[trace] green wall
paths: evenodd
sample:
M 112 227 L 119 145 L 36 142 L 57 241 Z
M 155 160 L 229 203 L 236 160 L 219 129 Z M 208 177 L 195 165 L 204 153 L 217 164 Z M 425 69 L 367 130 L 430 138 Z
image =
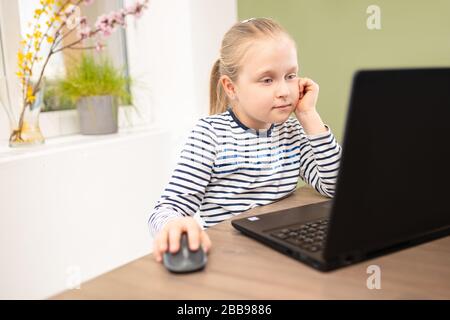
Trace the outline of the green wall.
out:
M 344 125 L 353 71 L 362 68 L 429 66 L 450 66 L 450 1 L 432 0 L 428 1 L 384 0 L 276 0 L 238 0 L 238 16 L 240 20 L 255 17 L 271 17 L 280 22 L 291 34 L 297 42 L 300 71 L 300 76 L 310 77 L 320 85 L 320 93 L 317 108 L 325 123 L 330 125 L 338 141 L 342 142 Z M 381 8 L 381 30 L 369 30 L 365 24 L 369 15 L 366 11 L 367 7 L 373 4 Z M 384 112 L 382 105 L 379 112 Z
M 338 141 L 342 142 L 344 126 L 350 91 L 352 76 L 355 70 L 362 68 L 406 67 L 429 66 L 450 66 L 450 0 L 411 1 L 401 0 L 318 0 L 238 0 L 238 16 L 240 20 L 256 17 L 271 17 L 278 21 L 287 29 L 297 42 L 299 59 L 300 75 L 309 77 L 320 85 L 320 93 L 317 108 L 325 123 L 330 125 Z M 381 30 L 368 30 L 366 23 L 369 16 L 366 12 L 368 5 L 378 5 L 381 10 Z M 299 181 L 298 187 L 304 185 L 303 181 Z M 384 112 L 380 105 L 380 112 Z

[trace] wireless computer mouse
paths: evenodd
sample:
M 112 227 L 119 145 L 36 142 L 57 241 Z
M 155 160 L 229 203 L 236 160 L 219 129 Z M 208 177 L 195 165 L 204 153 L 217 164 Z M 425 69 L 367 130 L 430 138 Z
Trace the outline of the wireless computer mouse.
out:
M 201 245 L 198 250 L 194 251 L 190 250 L 188 246 L 188 237 L 186 233 L 183 233 L 181 236 L 180 246 L 179 251 L 175 253 L 165 252 L 163 258 L 163 263 L 166 268 L 170 271 L 176 273 L 184 273 L 191 272 L 203 269 L 207 261 L 207 257 Z

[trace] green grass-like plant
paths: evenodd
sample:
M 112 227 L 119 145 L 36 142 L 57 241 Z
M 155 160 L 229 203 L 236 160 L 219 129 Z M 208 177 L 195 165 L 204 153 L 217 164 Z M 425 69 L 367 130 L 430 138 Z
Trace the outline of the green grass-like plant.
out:
M 130 95 L 128 89 L 131 83 L 131 79 L 123 74 L 119 69 L 115 68 L 111 61 L 107 58 L 102 58 L 96 61 L 92 55 L 83 55 L 79 63 L 68 71 L 66 78 L 59 81 L 59 91 L 64 98 L 67 98 L 75 102 L 85 97 L 111 95 L 117 97 L 122 104 L 128 105 L 132 104 Z

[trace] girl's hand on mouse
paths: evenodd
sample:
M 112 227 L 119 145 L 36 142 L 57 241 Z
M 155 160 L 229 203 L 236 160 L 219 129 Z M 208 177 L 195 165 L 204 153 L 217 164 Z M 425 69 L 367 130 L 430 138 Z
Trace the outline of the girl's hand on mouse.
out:
M 319 89 L 319 85 L 312 80 L 308 78 L 299 78 L 299 100 L 296 107 L 295 112 L 297 116 L 304 113 L 309 113 L 316 110 L 316 104 L 318 99 Z
M 211 247 L 211 242 L 209 237 L 207 234 L 192 217 L 181 217 L 169 221 L 159 233 L 154 241 L 154 254 L 156 261 L 161 262 L 163 254 L 168 251 L 175 253 L 179 250 L 181 235 L 185 231 L 188 235 L 189 248 L 194 251 L 198 249 L 201 244 L 205 252 L 209 251 Z

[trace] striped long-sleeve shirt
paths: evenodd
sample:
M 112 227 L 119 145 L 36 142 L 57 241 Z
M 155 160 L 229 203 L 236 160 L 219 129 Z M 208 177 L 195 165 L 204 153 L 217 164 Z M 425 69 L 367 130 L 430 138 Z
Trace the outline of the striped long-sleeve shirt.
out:
M 287 196 L 295 191 L 299 177 L 323 195 L 333 198 L 341 154 L 341 148 L 329 128 L 328 132 L 316 135 L 307 135 L 299 122 L 294 116 L 282 123 L 274 124 L 267 130 L 256 130 L 247 128 L 229 108 L 226 112 L 202 118 L 195 125 L 186 142 L 174 171 L 167 186 L 150 215 L 148 222 L 151 233 L 155 236 L 170 219 L 193 215 L 198 212 L 205 228 L 209 227 L 257 206 L 269 204 Z

